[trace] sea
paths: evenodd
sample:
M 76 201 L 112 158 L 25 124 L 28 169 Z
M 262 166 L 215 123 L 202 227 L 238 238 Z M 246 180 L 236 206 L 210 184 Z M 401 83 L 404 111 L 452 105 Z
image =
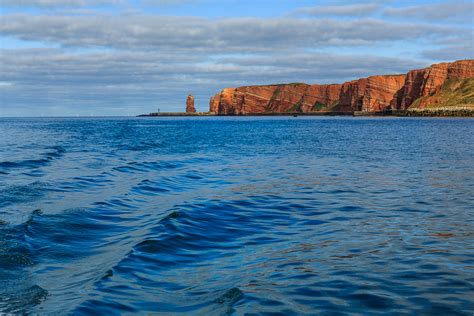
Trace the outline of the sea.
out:
M 0 313 L 71 315 L 117 315 L 121 314 L 190 315 L 474 315 L 474 120 L 466 118 L 320 117 L 294 117 L 0 118 Z

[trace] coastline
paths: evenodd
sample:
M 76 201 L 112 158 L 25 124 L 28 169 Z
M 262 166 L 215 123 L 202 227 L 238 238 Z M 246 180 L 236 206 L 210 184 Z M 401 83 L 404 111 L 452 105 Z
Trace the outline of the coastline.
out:
M 364 111 L 342 112 L 338 111 L 310 112 L 274 112 L 262 113 L 230 114 L 219 114 L 212 112 L 198 112 L 194 113 L 178 112 L 172 112 L 152 113 L 139 115 L 136 117 L 189 117 L 212 116 L 291 116 L 342 116 L 365 117 L 378 117 L 382 116 L 405 117 L 474 117 L 474 108 L 470 107 L 462 107 L 448 108 L 444 107 L 444 108 L 411 109 L 403 111 L 366 112 Z
M 161 112 L 159 113 L 155 112 L 157 113 L 153 113 L 137 115 L 137 117 L 171 117 L 190 116 L 218 116 L 214 113 L 210 112 L 196 112 L 192 113 L 186 112 Z
M 208 112 L 196 112 L 194 95 L 189 94 L 186 100 L 186 112 L 160 112 L 141 115 L 141 117 L 206 116 L 353 116 L 444 117 L 474 117 L 474 60 L 465 60 L 435 64 L 425 68 L 412 70 L 405 74 L 369 76 L 340 84 L 314 84 L 296 83 L 244 86 L 236 88 L 225 88 L 210 98 Z

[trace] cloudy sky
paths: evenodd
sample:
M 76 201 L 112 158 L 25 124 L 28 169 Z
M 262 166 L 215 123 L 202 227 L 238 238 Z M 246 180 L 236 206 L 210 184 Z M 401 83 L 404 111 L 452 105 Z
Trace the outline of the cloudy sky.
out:
M 425 67 L 433 63 L 474 57 L 473 1 L 371 1 L 249 0 L 1 0 L 0 26 L 0 116 L 131 115 L 151 112 L 159 108 L 163 111 L 182 111 L 185 107 L 185 98 L 190 93 L 195 95 L 198 110 L 207 111 L 210 96 L 225 87 L 290 82 L 337 83 L 374 74 L 404 73 L 410 69 Z

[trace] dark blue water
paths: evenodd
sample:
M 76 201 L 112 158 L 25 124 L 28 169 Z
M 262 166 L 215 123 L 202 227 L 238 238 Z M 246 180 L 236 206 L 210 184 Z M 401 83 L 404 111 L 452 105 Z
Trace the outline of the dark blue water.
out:
M 379 314 L 473 315 L 474 308 L 474 119 L 358 118 L 227 118 L 58 119 L 0 119 L 0 312 L 82 314 L 152 313 L 202 315 L 246 314 L 250 315 Z

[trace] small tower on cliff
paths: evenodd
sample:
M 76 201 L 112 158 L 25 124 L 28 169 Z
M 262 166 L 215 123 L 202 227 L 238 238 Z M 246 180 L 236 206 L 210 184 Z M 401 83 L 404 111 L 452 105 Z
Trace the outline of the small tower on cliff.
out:
M 193 95 L 188 95 L 186 102 L 186 113 L 196 113 L 195 104 L 195 100 Z

